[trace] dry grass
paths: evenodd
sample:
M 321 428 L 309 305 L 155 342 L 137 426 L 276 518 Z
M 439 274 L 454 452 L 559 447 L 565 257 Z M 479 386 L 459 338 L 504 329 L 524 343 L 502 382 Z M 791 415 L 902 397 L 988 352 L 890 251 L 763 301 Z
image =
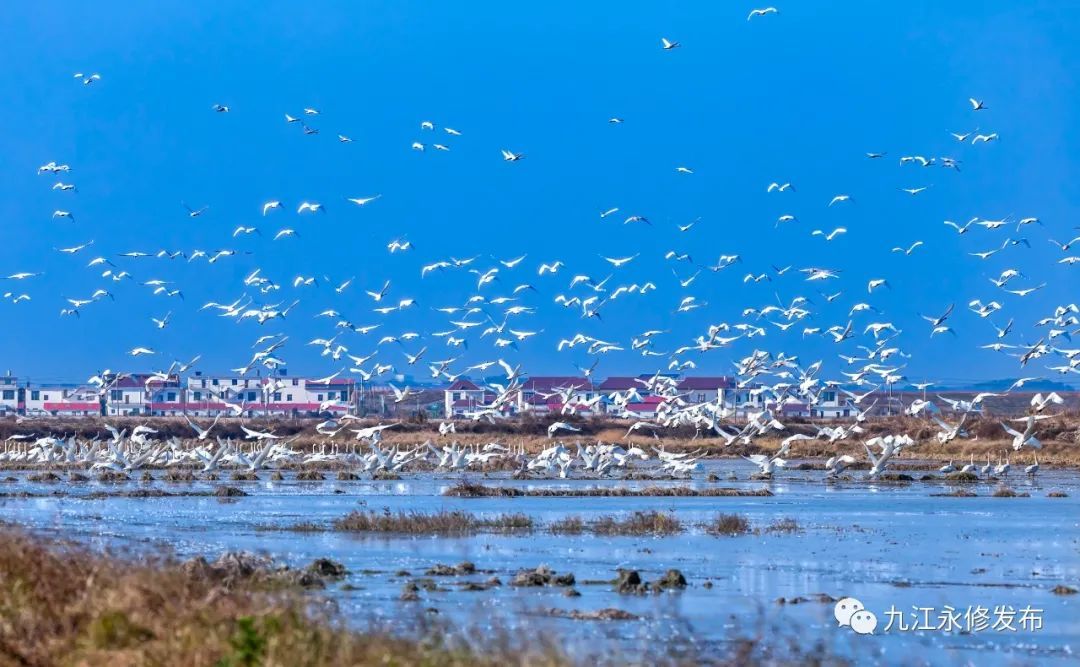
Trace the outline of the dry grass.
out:
M 501 486 L 489 486 L 462 481 L 442 492 L 444 496 L 467 497 L 766 497 L 774 495 L 767 489 L 750 490 L 716 487 L 695 488 L 684 486 L 652 486 L 640 488 L 630 488 L 622 486 L 577 488 L 573 489 L 559 488 L 531 488 L 527 489 Z
M 412 511 L 391 512 L 387 510 L 382 512 L 368 511 L 355 511 L 333 522 L 333 529 L 340 531 L 366 533 L 430 534 L 446 535 L 451 534 L 466 534 L 485 530 L 494 531 L 528 531 L 533 529 L 533 520 L 525 514 L 503 514 L 490 518 L 480 518 L 464 511 L 441 511 L 430 513 Z
M 251 572 L 241 571 L 232 579 L 222 579 L 214 568 L 160 559 L 124 560 L 67 543 L 34 537 L 14 528 L 0 526 L 0 665 L 88 665 L 184 667 L 279 665 L 302 666 L 331 665 L 429 665 L 435 667 L 493 667 L 499 665 L 568 665 L 572 662 L 550 646 L 519 647 L 507 638 L 483 641 L 482 647 L 451 642 L 449 632 L 432 632 L 416 638 L 399 637 L 382 630 L 349 630 L 330 606 L 314 613 L 310 596 L 293 587 L 268 591 Z
M 1003 486 L 999 486 L 992 492 L 991 496 L 997 498 L 1015 498 L 1020 497 L 1025 498 L 1031 496 L 1027 492 L 1020 493 L 1008 487 Z
M 793 518 L 789 517 L 785 517 L 775 521 L 766 528 L 766 532 L 781 533 L 794 533 L 799 531 L 800 527 L 797 521 Z
M 580 516 L 570 516 L 554 521 L 547 526 L 550 533 L 557 534 L 564 534 L 575 535 L 582 534 L 586 529 L 585 521 Z
M 734 536 L 746 534 L 750 532 L 751 528 L 750 523 L 745 517 L 735 514 L 718 514 L 713 520 L 706 525 L 707 532 L 717 535 Z
M 470 534 L 480 532 L 530 532 L 539 527 L 530 516 L 520 513 L 502 514 L 491 517 L 481 517 L 462 511 L 440 511 L 431 513 L 355 511 L 333 522 L 333 529 L 347 532 L 393 534 L 416 534 L 449 536 Z M 556 534 L 582 534 L 587 532 L 597 535 L 669 535 L 683 532 L 684 526 L 674 515 L 655 511 L 637 511 L 625 517 L 606 515 L 587 521 L 578 516 L 570 516 L 556 520 L 544 526 L 547 531 Z M 294 529 L 303 531 L 315 528 L 311 524 L 302 524 Z
M 598 535 L 619 536 L 669 535 L 681 533 L 684 529 L 682 523 L 672 514 L 655 511 L 637 511 L 624 518 L 618 518 L 610 516 L 601 517 L 593 521 L 590 526 L 592 532 Z
M 537 453 L 554 442 L 546 436 L 547 425 L 556 420 L 569 421 L 582 430 L 579 434 L 571 434 L 562 440 L 588 442 L 597 441 L 626 443 L 626 422 L 603 417 L 586 418 L 555 415 L 527 416 L 492 424 L 457 421 L 457 434 L 441 437 L 432 421 L 407 421 L 383 432 L 385 444 L 411 446 L 429 439 L 437 443 L 455 440 L 464 445 L 485 444 L 496 441 Z M 875 417 L 863 425 L 866 431 L 862 439 L 893 433 L 907 433 L 920 443 L 911 454 L 936 460 L 967 460 L 972 453 L 977 460 L 1003 453 L 1008 444 L 1000 424 L 1001 419 L 1016 412 L 1015 406 L 999 404 L 993 398 L 986 401 L 987 415 L 970 417 L 964 427 L 977 439 L 955 440 L 942 446 L 933 439 L 938 427 L 926 419 L 901 416 Z M 36 419 L 20 424 L 11 419 L 0 419 L 0 440 L 16 433 L 62 436 L 76 434 L 82 438 L 109 438 L 105 422 L 127 430 L 149 421 L 162 437 L 190 438 L 194 433 L 182 418 L 56 418 Z M 774 449 L 780 438 L 760 438 L 751 446 L 723 447 L 723 440 L 687 427 L 659 430 L 660 441 L 648 436 L 629 438 L 646 449 L 654 445 L 672 451 L 706 451 L 709 455 L 734 456 Z M 1038 436 L 1045 444 L 1039 460 L 1045 465 L 1080 465 L 1080 416 L 1074 411 L 1066 411 L 1039 423 Z M 299 436 L 292 446 L 301 451 L 327 440 L 312 431 L 318 419 L 255 418 L 247 421 L 286 437 Z M 836 453 L 856 453 L 861 458 L 864 454 L 858 440 L 832 444 L 817 439 L 797 442 L 793 452 L 797 457 L 826 458 Z M 788 428 L 780 437 L 796 433 L 815 434 L 818 425 L 849 423 L 850 420 L 815 420 L 812 424 L 803 419 L 791 418 L 786 421 Z M 238 419 L 225 418 L 216 426 L 213 434 L 240 440 L 244 437 Z M 351 429 L 373 425 L 380 422 L 373 418 L 352 423 Z M 209 419 L 195 419 L 206 426 Z M 339 435 L 338 442 L 344 446 L 345 441 Z

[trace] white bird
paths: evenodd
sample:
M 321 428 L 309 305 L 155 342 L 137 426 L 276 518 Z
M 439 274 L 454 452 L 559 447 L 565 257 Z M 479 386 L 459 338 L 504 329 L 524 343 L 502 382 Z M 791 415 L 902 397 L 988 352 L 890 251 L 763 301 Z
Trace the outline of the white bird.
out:
M 369 197 L 359 198 L 348 198 L 348 201 L 352 202 L 359 206 L 363 206 L 381 197 L 381 194 Z
M 666 38 L 661 38 L 661 45 L 664 50 L 672 50 L 680 47 L 681 45 L 678 41 L 671 41 Z
M 892 248 L 892 252 L 899 252 L 904 254 L 908 256 L 918 247 L 924 244 L 922 240 L 917 240 L 911 244 L 908 248 L 898 247 Z
M 1036 449 L 1042 448 L 1041 442 L 1034 436 L 1035 426 L 1040 417 L 1034 415 L 1030 415 L 1026 418 L 1015 420 L 1025 423 L 1025 430 L 1020 432 L 1003 423 L 1001 424 L 1003 428 L 1009 435 L 1013 437 L 1012 446 L 1014 450 L 1019 450 L 1026 445 Z
M 612 267 L 619 268 L 625 265 L 631 261 L 637 258 L 640 254 L 640 253 L 634 255 L 622 258 L 612 258 L 601 256 L 604 260 L 612 264 Z
M 770 6 L 765 8 L 751 10 L 747 18 L 748 21 L 756 17 L 759 17 L 771 14 L 778 14 L 778 8 Z
M 311 213 L 316 213 L 318 212 L 325 213 L 325 209 L 323 205 L 319 203 L 314 203 L 305 201 L 300 204 L 297 210 L 298 215 L 310 210 Z
M 1049 404 L 1060 405 L 1064 404 L 1064 399 L 1055 392 L 1051 392 L 1044 397 L 1041 393 L 1038 393 L 1033 396 L 1030 402 L 1031 407 L 1037 412 L 1042 412 Z
M 189 217 L 194 218 L 199 217 L 209 209 L 209 206 L 204 206 L 198 209 L 194 209 L 182 202 L 183 207 L 188 211 Z
M 557 421 L 554 422 L 548 427 L 547 432 L 549 438 L 553 438 L 558 431 L 580 432 L 582 430 L 566 422 Z
M 858 462 L 855 458 L 849 455 L 842 455 L 836 456 L 834 455 L 827 460 L 825 467 L 827 472 L 827 476 L 832 477 L 839 476 L 846 468 Z
M 831 241 L 839 235 L 847 233 L 847 229 L 843 227 L 838 227 L 827 234 L 822 230 L 815 230 L 810 234 L 813 236 L 820 236 L 824 237 L 826 241 Z

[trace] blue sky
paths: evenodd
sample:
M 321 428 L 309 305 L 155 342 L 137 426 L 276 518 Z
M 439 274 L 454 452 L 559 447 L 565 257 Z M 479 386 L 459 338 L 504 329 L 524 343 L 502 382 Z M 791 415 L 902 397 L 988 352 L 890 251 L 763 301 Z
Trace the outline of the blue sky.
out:
M 202 353 L 206 371 L 241 366 L 258 334 L 283 331 L 292 337 L 284 355 L 293 371 L 324 375 L 340 368 L 301 343 L 334 330 L 313 314 L 333 306 L 358 324 L 382 322 L 385 333 L 446 328 L 430 307 L 459 304 L 475 291 L 475 276 L 461 271 L 420 279 L 421 263 L 480 254 L 479 269 L 527 252 L 528 258 L 485 295 L 504 294 L 521 281 L 536 285 L 538 314 L 520 321 L 521 328 L 545 332 L 513 352 L 471 342 L 468 363 L 505 355 L 536 373 L 568 373 L 592 361 L 582 352 L 555 354 L 554 343 L 579 331 L 629 344 L 630 334 L 651 328 L 670 329 L 656 349 L 671 350 L 717 321 L 738 322 L 741 310 L 803 295 L 815 301 L 813 326 L 846 324 L 851 304 L 868 300 L 883 312 L 854 321 L 893 320 L 902 330 L 909 378 L 981 378 L 1016 375 L 1016 360 L 974 348 L 994 337 L 988 323 L 961 308 L 971 298 L 998 299 L 1018 325 L 1013 343 L 1038 338 L 1031 323 L 1058 304 L 1077 300 L 1080 266 L 1058 265 L 1061 253 L 1045 239 L 1075 237 L 1078 109 L 1075 70 L 1080 8 L 1059 2 L 785 2 L 777 15 L 746 21 L 753 4 L 699 2 L 393 3 L 220 3 L 13 3 L 7 10 L 0 89 L 6 108 L 0 120 L 0 250 L 7 272 L 43 271 L 45 275 L 5 287 L 33 300 L 0 304 L 3 367 L 23 376 L 80 379 L 101 368 L 141 370 Z M 196 309 L 208 300 L 232 301 L 245 291 L 241 279 L 256 267 L 285 285 L 297 274 L 356 279 L 352 291 L 284 289 L 263 301 L 302 301 L 284 326 L 236 324 Z M 605 306 L 603 322 L 585 321 L 551 303 L 576 273 L 623 282 L 654 280 L 658 291 Z M 730 372 L 730 360 L 758 347 L 832 362 L 839 348 L 820 337 L 801 338 L 798 327 L 696 358 L 699 372 Z M 1013 230 L 976 230 L 960 238 L 941 221 L 1038 216 L 1046 227 L 1025 229 L 1033 248 L 1012 248 L 985 262 L 965 254 L 1000 244 Z M 829 305 L 793 271 L 768 283 L 745 285 L 741 278 L 772 266 L 841 268 L 844 297 Z M 216 264 L 116 259 L 118 251 L 163 249 L 251 251 Z M 713 264 L 721 253 L 739 254 L 744 262 L 680 289 L 670 270 L 687 278 L 694 270 L 662 259 L 667 249 L 690 253 L 699 265 Z M 395 298 L 416 297 L 420 308 L 382 318 L 363 294 L 388 278 Z M 626 352 L 603 357 L 598 374 L 654 371 L 661 362 Z M 1045 289 L 1025 299 L 1002 293 L 986 279 L 1012 266 L 1027 274 L 1014 287 L 1048 283 Z M 918 313 L 936 313 L 954 301 L 956 337 L 930 337 Z M 58 317 L 66 297 L 86 297 L 100 286 L 115 292 L 115 301 L 90 304 L 77 319 Z M 71 164 L 78 195 L 49 190 L 56 178 L 35 171 L 50 160 Z M 107 254 L 137 281 L 108 285 L 86 262 Z M 898 156 L 955 156 L 962 171 L 898 165 Z M 176 283 L 186 300 L 155 298 L 139 283 L 156 277 Z M 320 109 L 314 137 L 283 121 L 307 105 Z M 948 133 L 976 129 L 1001 136 L 991 144 L 958 144 Z M 302 199 L 324 202 L 328 214 L 304 219 L 293 212 Z M 536 276 L 537 265 L 558 258 L 568 265 L 556 278 Z M 710 305 L 687 315 L 672 312 L 687 293 Z M 162 352 L 154 361 L 132 360 L 125 351 L 142 344 Z M 597 255 L 626 256 L 643 254 L 623 269 L 611 270 Z M 420 131 L 422 119 L 458 129 L 461 137 Z M 411 253 L 389 255 L 385 245 L 396 237 L 414 241 Z M 829 244 L 809 232 L 839 226 L 850 232 Z M 410 151 L 416 140 L 449 144 L 448 153 Z M 75 71 L 100 71 L 102 81 L 86 87 L 71 79 Z M 96 245 L 73 258 L 53 250 L 92 240 Z M 368 354 L 375 341 L 355 337 L 346 341 L 354 354 Z M 918 238 L 926 245 L 907 258 L 889 252 Z M 765 194 L 770 181 L 794 182 L 796 193 Z M 892 288 L 867 296 L 866 280 L 887 277 Z M 264 236 L 229 237 L 240 224 L 257 224 Z M 262 219 L 260 205 L 279 198 L 287 209 Z M 274 230 L 295 227 L 301 238 L 271 243 Z M 361 210 L 343 199 L 378 194 L 383 198 Z M 437 339 L 427 339 L 433 359 L 453 357 Z M 648 216 L 652 227 L 620 224 L 629 213 Z M 149 320 L 171 310 L 174 322 L 159 332 Z M 513 165 L 499 159 L 502 147 L 527 154 Z M 796 214 L 800 221 L 775 230 L 778 214 Z M 57 208 L 75 212 L 76 222 L 49 219 Z M 849 206 L 825 206 L 840 192 L 854 197 Z M 180 203 L 211 208 L 192 220 Z M 989 109 L 974 113 L 967 97 L 984 98 Z M 678 40 L 683 48 L 664 52 L 659 38 Z M 685 234 L 674 228 L 699 216 L 702 222 Z M 866 160 L 865 151 L 888 151 L 885 160 Z M 616 205 L 622 214 L 600 220 L 598 213 Z M 898 188 L 930 186 L 914 198 Z M 231 107 L 229 114 L 212 113 L 215 102 Z

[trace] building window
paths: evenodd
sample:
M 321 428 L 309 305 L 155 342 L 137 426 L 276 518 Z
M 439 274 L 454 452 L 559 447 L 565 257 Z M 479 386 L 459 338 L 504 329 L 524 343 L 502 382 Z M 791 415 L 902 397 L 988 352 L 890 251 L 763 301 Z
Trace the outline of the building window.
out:
M 281 400 L 281 393 L 279 392 L 274 392 L 273 396 L 273 400 L 276 402 L 280 402 Z
M 233 378 L 230 383 L 234 386 L 236 386 L 238 383 L 237 379 Z
M 196 390 L 193 394 L 193 398 L 196 402 L 201 400 L 201 392 L 197 391 Z
M 286 397 L 286 401 L 288 402 L 292 402 L 293 400 L 293 395 L 291 394 L 287 394 Z
M 214 386 L 218 386 L 219 384 L 219 380 L 215 378 L 216 379 L 212 379 L 212 385 Z
M 31 393 L 31 400 L 34 401 L 38 401 L 40 393 L 36 390 L 32 390 Z
M 122 390 L 110 390 L 110 397 L 112 401 L 118 401 L 122 399 L 123 395 Z
M 318 402 L 322 402 L 324 400 L 323 398 L 323 394 L 319 393 L 321 394 L 317 394 L 317 400 Z
M 167 401 L 170 402 L 175 402 L 176 400 L 176 396 L 175 392 L 168 392 L 167 395 Z
M 706 399 L 706 394 L 704 393 L 699 392 L 698 395 L 698 399 L 697 397 L 698 402 L 704 402 Z
M 248 399 L 246 399 L 250 402 L 253 402 L 257 400 L 257 393 L 253 391 L 248 393 Z
M 297 379 L 293 379 L 292 382 L 292 386 L 298 386 L 298 381 Z

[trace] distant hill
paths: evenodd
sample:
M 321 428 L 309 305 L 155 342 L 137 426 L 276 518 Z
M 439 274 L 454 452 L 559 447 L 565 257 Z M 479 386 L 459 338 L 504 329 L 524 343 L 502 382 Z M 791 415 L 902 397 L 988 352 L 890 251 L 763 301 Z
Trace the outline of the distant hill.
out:
M 1017 378 L 1004 378 L 972 383 L 949 385 L 944 384 L 931 386 L 929 391 L 979 391 L 998 392 L 1005 391 L 1015 382 Z M 1045 392 L 1050 391 L 1062 392 L 1077 391 L 1076 387 L 1063 382 L 1047 379 L 1041 379 L 1025 383 L 1019 391 Z M 916 391 L 913 387 L 907 386 L 902 391 Z

